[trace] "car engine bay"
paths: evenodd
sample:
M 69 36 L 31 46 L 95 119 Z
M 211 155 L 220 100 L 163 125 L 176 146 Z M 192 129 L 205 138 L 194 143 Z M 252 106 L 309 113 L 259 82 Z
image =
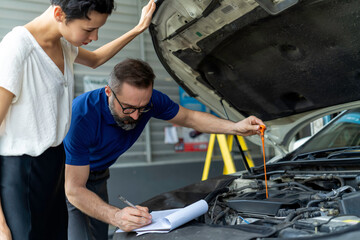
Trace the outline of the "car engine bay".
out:
M 209 209 L 203 218 L 204 223 L 228 226 L 248 224 L 272 227 L 276 229 L 275 234 L 271 237 L 290 239 L 288 238 L 308 237 L 328 234 L 346 229 L 356 224 L 360 223 L 360 192 L 357 191 L 360 178 L 355 175 L 346 175 L 342 176 L 333 174 L 306 174 L 305 173 L 292 175 L 272 175 L 268 182 L 269 196 L 270 197 L 266 198 L 264 181 L 262 177 L 252 178 L 254 177 L 245 175 L 236 179 L 226 187 L 220 188 L 209 194 L 206 198 L 209 204 Z

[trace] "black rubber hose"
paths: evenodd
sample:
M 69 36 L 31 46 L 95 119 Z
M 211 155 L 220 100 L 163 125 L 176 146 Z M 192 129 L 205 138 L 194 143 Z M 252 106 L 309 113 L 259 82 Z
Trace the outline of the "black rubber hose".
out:
M 311 212 L 318 211 L 321 209 L 318 207 L 312 207 L 308 208 L 304 208 L 298 209 L 296 211 L 289 214 L 284 221 L 286 222 L 290 222 L 292 219 L 298 215 L 299 215 L 306 212 Z
M 309 178 L 304 180 L 303 183 L 310 182 L 308 181 L 321 180 L 328 180 L 335 179 L 339 181 L 341 187 L 344 186 L 345 182 L 343 178 L 337 176 L 333 176 L 323 175 L 322 176 L 318 176 Z
M 309 201 L 307 205 L 305 206 L 307 207 L 311 207 L 313 204 L 318 203 L 324 201 L 324 199 L 320 199 L 322 200 L 313 200 Z
M 229 212 L 230 208 L 228 206 L 225 210 L 220 212 L 215 218 L 215 219 L 212 220 L 210 224 L 216 224 L 216 222 L 228 212 Z
M 218 195 L 226 192 L 229 192 L 229 188 L 227 187 L 223 187 L 225 188 L 220 188 L 215 190 L 207 195 L 204 199 L 208 204 Z

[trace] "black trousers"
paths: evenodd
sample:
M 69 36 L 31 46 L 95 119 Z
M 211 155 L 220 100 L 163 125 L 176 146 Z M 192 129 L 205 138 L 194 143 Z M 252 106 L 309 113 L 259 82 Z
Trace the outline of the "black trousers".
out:
M 108 224 L 88 216 L 82 212 L 74 206 L 67 200 L 68 213 L 69 217 L 68 240 L 108 240 Z M 109 169 L 101 171 L 90 172 L 88 182 L 87 180 L 86 186 L 89 190 L 95 193 L 104 201 L 108 204 L 107 180 L 109 177 Z
M 44 153 L 37 157 L 32 157 L 27 155 L 19 156 L 0 156 L 0 194 L 2 207 L 6 220 L 11 232 L 13 240 L 54 240 L 67 240 L 67 211 L 65 199 L 64 182 L 64 177 L 65 155 L 62 143 L 61 145 L 47 149 Z

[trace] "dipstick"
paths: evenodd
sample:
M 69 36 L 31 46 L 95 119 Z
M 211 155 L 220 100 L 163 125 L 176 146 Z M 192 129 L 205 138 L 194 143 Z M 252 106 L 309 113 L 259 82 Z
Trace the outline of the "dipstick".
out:
M 265 184 L 266 192 L 266 198 L 268 198 L 268 190 L 267 181 L 266 164 L 265 154 L 264 139 L 264 131 L 266 130 L 266 126 L 264 125 L 260 125 L 260 129 L 262 144 L 263 155 L 264 169 Z

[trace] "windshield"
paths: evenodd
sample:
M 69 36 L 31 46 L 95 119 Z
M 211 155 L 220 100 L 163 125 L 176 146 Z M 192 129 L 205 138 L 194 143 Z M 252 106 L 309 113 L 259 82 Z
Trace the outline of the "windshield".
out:
M 318 151 L 328 149 L 340 148 L 349 147 L 360 146 L 360 108 L 349 110 L 342 114 L 337 118 L 326 126 L 326 127 L 302 146 L 296 154 L 300 154 Z

